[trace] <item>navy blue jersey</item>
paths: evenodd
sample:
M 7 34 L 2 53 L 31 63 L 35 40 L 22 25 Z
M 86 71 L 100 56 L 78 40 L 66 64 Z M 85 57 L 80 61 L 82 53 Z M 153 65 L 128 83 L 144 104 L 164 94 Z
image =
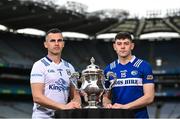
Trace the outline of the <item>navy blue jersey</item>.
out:
M 134 56 L 133 56 L 132 60 L 128 63 L 124 65 L 123 66 L 120 62 L 119 64 L 119 60 L 116 60 L 107 66 L 104 71 L 105 75 L 110 71 L 114 72 L 117 76 L 117 81 L 114 86 L 113 84 L 112 93 L 112 101 L 113 105 L 115 103 L 126 104 L 130 102 L 134 101 L 144 95 L 143 92 L 143 84 L 150 83 L 154 83 L 154 77 L 153 79 L 152 69 L 149 63 L 143 60 L 139 59 Z M 146 107 L 138 109 L 135 110 L 135 115 L 137 118 L 146 117 L 148 118 L 148 115 Z M 111 78 L 107 81 L 106 82 L 106 87 L 109 87 L 110 82 L 114 79 L 111 79 Z

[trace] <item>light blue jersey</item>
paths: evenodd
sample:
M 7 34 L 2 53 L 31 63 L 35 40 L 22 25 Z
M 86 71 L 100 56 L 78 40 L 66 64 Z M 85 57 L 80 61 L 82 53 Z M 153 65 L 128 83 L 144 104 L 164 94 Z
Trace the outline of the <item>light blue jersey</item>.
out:
M 115 103 L 126 104 L 130 102 L 134 101 L 139 98 L 143 96 L 143 84 L 150 83 L 154 83 L 154 77 L 153 79 L 152 69 L 150 65 L 150 64 L 143 60 L 139 59 L 134 56 L 133 57 L 130 62 L 124 65 L 123 66 L 120 62 L 119 64 L 119 60 L 116 60 L 107 66 L 104 71 L 105 75 L 106 75 L 108 71 L 112 71 L 112 72 L 116 73 L 117 77 L 118 78 L 116 83 L 115 84 L 112 89 L 112 101 L 113 105 Z M 135 117 L 138 118 L 148 118 L 148 114 L 146 106 L 145 108 L 135 109 Z M 106 82 L 106 86 L 108 87 L 110 83 L 108 82 L 112 80 L 111 78 L 110 80 Z

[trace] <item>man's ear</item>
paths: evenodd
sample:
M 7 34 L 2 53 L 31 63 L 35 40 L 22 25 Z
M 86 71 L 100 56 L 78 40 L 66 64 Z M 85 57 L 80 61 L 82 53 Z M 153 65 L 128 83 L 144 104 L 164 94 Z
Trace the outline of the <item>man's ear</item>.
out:
M 44 47 L 47 48 L 47 43 L 48 42 L 44 41 Z
M 65 45 L 65 41 L 63 41 L 63 49 Z
M 116 47 L 114 42 L 113 44 L 113 48 L 116 52 Z
M 132 42 L 131 49 L 132 50 L 133 50 L 135 46 L 134 42 L 133 44 Z

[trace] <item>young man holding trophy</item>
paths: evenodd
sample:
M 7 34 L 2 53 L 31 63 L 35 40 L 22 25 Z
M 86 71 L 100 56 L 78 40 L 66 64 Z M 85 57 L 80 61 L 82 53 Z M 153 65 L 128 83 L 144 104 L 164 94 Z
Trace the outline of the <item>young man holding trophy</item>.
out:
M 126 32 L 121 32 L 116 35 L 113 43 L 113 47 L 117 54 L 118 58 L 118 59 L 109 64 L 105 69 L 104 72 L 105 75 L 110 71 L 115 73 L 117 77 L 117 81 L 116 82 L 113 86 L 112 90 L 103 95 L 103 104 L 105 108 L 124 109 L 133 109 L 135 113 L 135 117 L 138 118 L 148 118 L 147 105 L 153 102 L 154 98 L 154 80 L 152 72 L 152 69 L 149 63 L 132 55 L 132 51 L 134 48 L 134 44 L 132 40 L 131 34 L 130 34 Z M 106 86 L 107 86 L 111 83 L 113 79 L 110 78 L 107 82 L 106 80 Z

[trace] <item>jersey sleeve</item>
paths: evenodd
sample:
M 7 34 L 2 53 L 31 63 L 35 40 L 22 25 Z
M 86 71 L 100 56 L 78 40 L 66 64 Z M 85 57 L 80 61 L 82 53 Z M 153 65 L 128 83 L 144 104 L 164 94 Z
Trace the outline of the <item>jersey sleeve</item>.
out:
M 154 77 L 152 72 L 152 68 L 150 64 L 146 62 L 142 65 L 143 69 L 143 84 L 148 83 L 154 83 Z
M 34 63 L 34 64 L 31 71 L 30 78 L 30 83 L 44 83 L 45 78 L 43 77 L 45 77 L 44 74 L 43 66 L 39 63 L 41 62 L 38 62 Z
M 72 64 L 69 63 L 71 72 L 71 74 L 75 72 L 75 69 Z

